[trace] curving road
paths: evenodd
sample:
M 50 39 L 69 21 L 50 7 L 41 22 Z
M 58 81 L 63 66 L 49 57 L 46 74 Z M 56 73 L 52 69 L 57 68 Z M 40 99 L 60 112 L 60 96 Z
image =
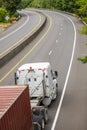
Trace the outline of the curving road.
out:
M 81 82 L 82 75 L 80 74 L 83 74 L 81 66 L 76 59 L 79 55 L 80 54 L 82 45 L 75 44 L 80 42 L 82 44 L 83 40 L 83 37 L 79 36 L 81 34 L 75 31 L 81 27 L 81 23 L 75 18 L 73 16 L 69 16 L 66 14 L 50 11 L 45 11 L 45 10 L 41 12 L 44 12 L 47 16 L 47 23 L 43 30 L 27 47 L 4 66 L 1 68 L 0 73 L 0 85 L 10 85 L 14 84 L 14 73 L 19 66 L 25 63 L 29 62 L 50 61 L 52 66 L 54 70 L 58 70 L 59 74 L 58 82 L 59 84 L 59 95 L 57 99 L 53 102 L 49 108 L 49 121 L 47 125 L 46 126 L 46 130 L 78 130 L 76 129 L 82 130 L 86 130 L 86 107 L 87 109 L 86 102 L 87 95 L 86 92 L 86 87 L 83 82 Z M 76 52 L 75 49 L 75 45 L 76 47 Z M 84 69 L 85 75 L 86 73 Z M 85 40 L 87 40 L 86 37 Z M 75 55 L 74 53 L 75 50 Z M 83 84 L 83 89 L 82 87 Z M 80 37 L 80 41 L 79 40 Z
M 12 26 L 7 29 L 7 30 L 2 32 L 0 35 L 0 56 L 2 56 L 10 50 L 15 46 L 31 35 L 34 31 L 36 29 L 40 26 L 41 23 L 43 18 L 42 15 L 33 11 L 29 11 L 25 10 L 27 11 L 22 10 L 24 11 L 19 12 L 21 11 L 18 12 L 22 15 L 22 18 Z

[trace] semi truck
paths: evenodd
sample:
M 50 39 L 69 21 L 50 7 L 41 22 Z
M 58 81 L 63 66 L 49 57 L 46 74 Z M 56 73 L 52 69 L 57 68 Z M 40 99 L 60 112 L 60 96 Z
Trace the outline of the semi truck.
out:
M 48 62 L 42 62 L 38 63 L 39 62 L 35 63 L 28 63 L 23 65 L 19 67 L 15 73 L 15 84 L 19 85 L 20 84 L 25 84 L 29 85 L 30 95 L 31 100 L 32 104 L 34 102 L 39 106 L 43 104 L 45 106 L 49 106 L 51 104 L 52 100 L 55 100 L 58 94 L 58 84 L 57 82 L 58 72 L 56 71 L 53 72 L 51 66 L 52 65 Z
M 15 85 L 17 86 L 13 85 L 15 86 L 0 86 L 0 130 L 44 130 L 45 126 L 44 122 L 48 121 L 47 120 L 47 107 L 46 109 L 42 106 L 35 108 L 37 107 L 33 107 L 34 104 L 33 103 L 31 107 L 31 105 L 29 95 L 29 87 L 25 85 Z

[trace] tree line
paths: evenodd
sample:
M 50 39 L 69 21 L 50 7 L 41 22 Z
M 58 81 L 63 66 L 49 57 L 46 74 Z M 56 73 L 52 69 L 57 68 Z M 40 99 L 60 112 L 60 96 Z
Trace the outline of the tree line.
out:
M 28 5 L 29 7 L 33 7 L 44 8 L 55 9 L 69 12 L 74 13 L 78 15 L 83 18 L 83 21 L 84 19 L 87 23 L 87 0 L 26 0 L 26 4 L 28 2 L 29 2 Z M 21 0 L 24 1 L 25 1 L 25 0 Z
M 0 0 L 0 22 L 10 22 L 13 20 L 11 19 L 12 17 L 16 18 L 20 15 L 17 13 L 17 9 L 21 8 L 20 7 L 21 0 Z
M 5 14 L 8 15 L 8 14 L 11 15 L 15 14 L 17 9 L 20 9 L 28 7 L 40 8 L 44 8 L 55 9 L 69 12 L 74 13 L 78 15 L 83 18 L 83 20 L 87 22 L 87 0 L 0 0 L 0 18 L 2 13 L 5 15 Z

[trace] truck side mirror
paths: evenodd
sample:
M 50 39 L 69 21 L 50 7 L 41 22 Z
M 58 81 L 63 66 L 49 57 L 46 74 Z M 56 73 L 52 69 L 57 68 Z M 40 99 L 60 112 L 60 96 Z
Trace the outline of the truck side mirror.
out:
M 56 71 L 54 71 L 54 74 L 57 78 L 58 76 L 58 72 Z
M 16 75 L 16 71 L 14 74 L 15 81 L 15 85 L 17 85 L 17 81 L 18 77 Z
M 58 77 L 58 73 L 59 72 L 55 71 L 53 73 L 53 79 L 56 79 Z

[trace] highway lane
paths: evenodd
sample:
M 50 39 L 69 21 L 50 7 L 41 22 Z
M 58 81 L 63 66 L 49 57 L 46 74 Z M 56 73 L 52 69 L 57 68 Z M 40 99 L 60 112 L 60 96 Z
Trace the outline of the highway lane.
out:
M 84 65 L 77 60 L 78 57 L 82 56 L 87 55 L 87 49 L 85 45 L 87 42 L 87 36 L 85 35 L 81 35 L 79 32 L 79 31 L 83 25 L 82 22 L 77 19 L 78 18 L 71 17 L 75 25 L 76 30 L 77 30 L 76 34 L 77 36 L 75 52 L 74 56 L 73 61 L 72 67 L 69 79 L 67 85 L 66 91 L 65 93 L 64 100 L 63 100 L 59 115 L 57 119 L 57 121 L 55 127 L 50 130 L 53 130 L 83 130 L 87 130 L 87 66 L 86 64 Z M 55 122 L 54 123 L 55 125 Z
M 50 11 L 43 11 L 46 15 L 47 13 L 48 20 L 47 24 L 43 30 L 26 48 L 11 60 L 11 61 L 1 68 L 0 73 L 0 85 L 10 85 L 14 84 L 14 73 L 19 66 L 27 62 L 33 62 L 50 61 L 52 66 L 54 70 L 58 70 L 59 76 L 58 80 L 59 84 L 59 95 L 57 99 L 58 100 L 55 100 L 49 108 L 49 121 L 47 125 L 46 126 L 46 130 L 51 130 L 54 119 L 59 103 L 62 92 L 65 82 L 69 66 L 71 58 L 73 45 L 74 41 L 74 31 L 73 26 L 70 20 L 66 17 L 58 13 Z M 49 55 L 50 54 L 52 55 Z
M 28 11 L 29 10 L 25 11 L 20 11 L 22 12 L 18 11 L 21 13 L 22 17 L 21 19 L 14 24 L 8 29 L 0 34 L 0 56 L 5 55 L 3 54 L 7 52 L 15 46 L 17 45 L 15 44 L 20 44 L 18 43 L 24 40 L 24 39 L 34 32 L 34 30 L 38 28 L 40 25 L 43 18 L 42 19 L 42 15 L 32 11 Z

